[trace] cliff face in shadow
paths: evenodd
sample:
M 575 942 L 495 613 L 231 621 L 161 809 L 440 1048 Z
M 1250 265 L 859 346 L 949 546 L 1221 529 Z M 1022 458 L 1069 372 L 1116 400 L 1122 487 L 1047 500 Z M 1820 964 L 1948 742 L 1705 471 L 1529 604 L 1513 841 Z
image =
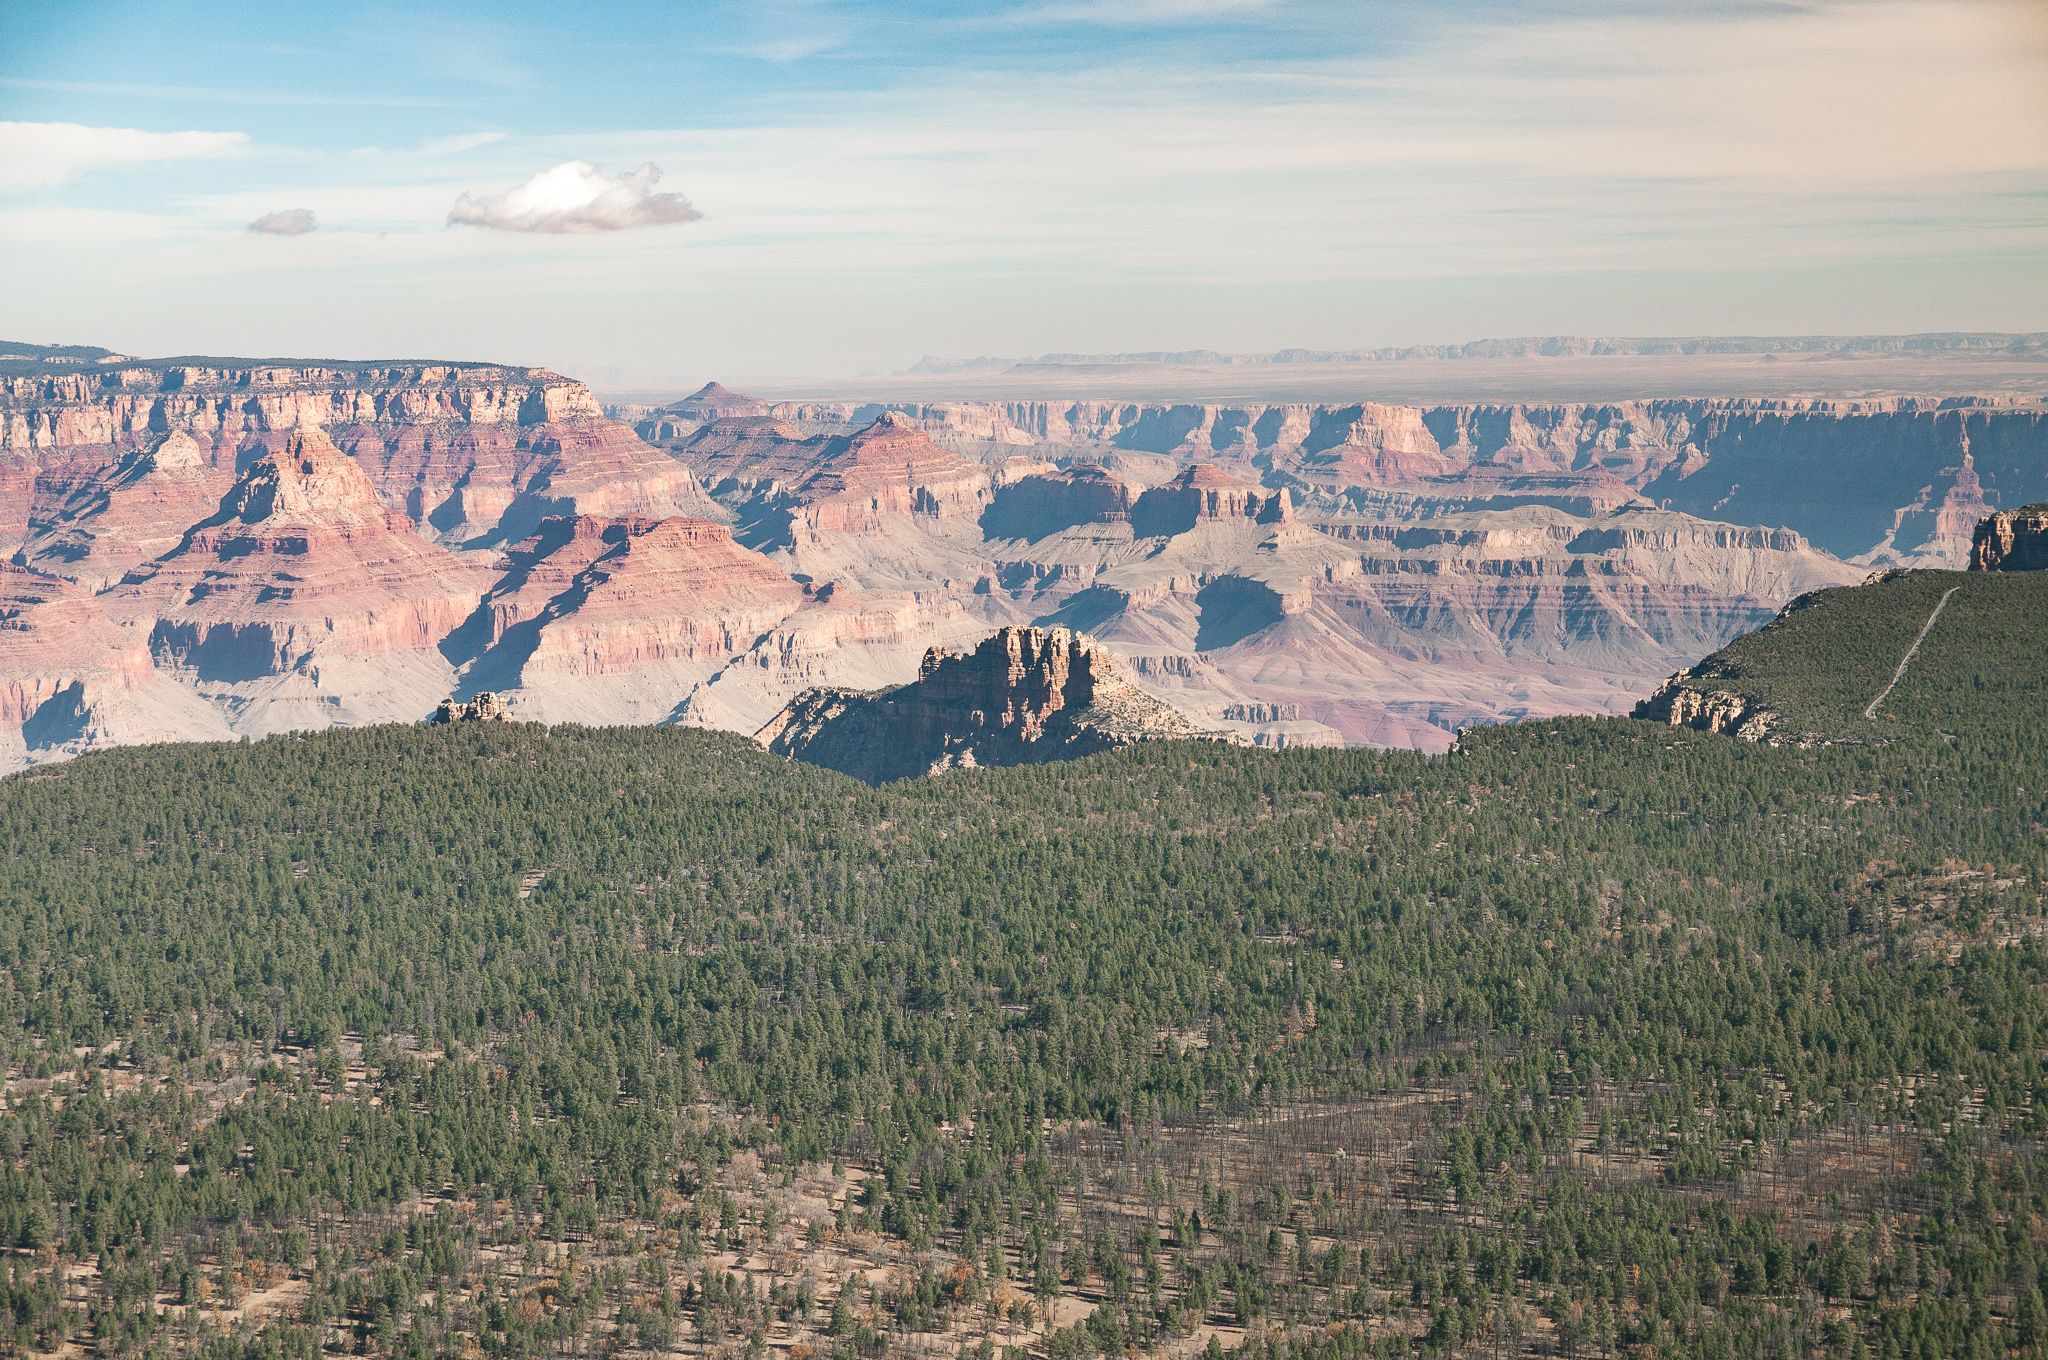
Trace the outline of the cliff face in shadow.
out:
M 1269 484 L 1328 494 L 1434 481 L 1457 508 L 1478 508 L 1473 491 L 1497 476 L 1564 478 L 1581 483 L 1569 495 L 1636 496 L 1673 510 L 1721 521 L 1789 527 L 1829 554 L 1870 564 L 1962 568 L 1976 521 L 1994 509 L 2048 498 L 2048 410 L 2006 399 L 1892 398 L 1856 400 L 1712 398 L 1586 403 L 1474 403 L 1409 407 L 1383 404 L 1229 404 L 1050 401 L 877 405 L 776 403 L 764 408 L 788 420 L 866 419 L 885 409 L 902 410 L 933 432 L 1024 446 L 1065 446 L 1257 465 Z
M 1137 691 L 1108 652 L 1087 636 L 1066 630 L 1012 627 L 999 630 L 967 653 L 934 648 L 924 658 L 917 681 L 894 689 L 870 693 L 822 688 L 803 693 L 756 735 L 773 752 L 838 770 L 873 784 L 961 768 L 1031 764 L 1079 757 L 1146 740 L 1209 736 L 1172 708 Z

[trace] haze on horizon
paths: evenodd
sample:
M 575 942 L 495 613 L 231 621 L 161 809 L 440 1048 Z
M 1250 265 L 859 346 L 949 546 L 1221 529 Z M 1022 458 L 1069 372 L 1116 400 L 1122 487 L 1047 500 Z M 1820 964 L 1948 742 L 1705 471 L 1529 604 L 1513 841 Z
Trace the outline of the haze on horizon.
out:
M 32 2 L 10 7 L 10 42 L 0 54 L 0 303 L 11 339 L 107 345 L 130 352 L 473 357 L 615 371 L 626 382 L 891 372 L 924 355 L 1358 347 L 1533 334 L 1813 334 L 2048 329 L 2048 9 L 2004 0 L 1518 6 L 1324 3 L 1320 0 L 1015 0 L 1002 6 L 779 3 L 570 11 L 530 4 L 336 7 L 202 1 L 166 25 L 155 6 Z

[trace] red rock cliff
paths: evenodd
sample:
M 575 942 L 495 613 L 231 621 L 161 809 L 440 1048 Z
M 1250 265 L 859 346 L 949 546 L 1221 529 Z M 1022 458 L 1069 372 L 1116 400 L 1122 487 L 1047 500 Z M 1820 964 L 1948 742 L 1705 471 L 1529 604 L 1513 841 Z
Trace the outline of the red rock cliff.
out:
M 139 569 L 103 597 L 110 616 L 148 631 L 160 660 L 237 681 L 295 670 L 321 651 L 356 656 L 432 648 L 471 612 L 491 580 L 488 570 L 462 561 L 414 533 L 409 520 L 385 508 L 365 472 L 313 426 L 290 435 L 282 447 L 257 459 L 230 491 L 217 515 L 188 532 L 180 547 Z
M 1969 569 L 1975 571 L 2019 571 L 2048 570 L 2048 502 L 1997 513 L 1985 518 L 1976 526 L 1973 537 Z

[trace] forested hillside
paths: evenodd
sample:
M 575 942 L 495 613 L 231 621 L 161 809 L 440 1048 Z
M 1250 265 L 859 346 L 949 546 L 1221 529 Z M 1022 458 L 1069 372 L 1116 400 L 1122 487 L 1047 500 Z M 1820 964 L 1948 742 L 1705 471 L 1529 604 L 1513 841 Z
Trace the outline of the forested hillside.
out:
M 1795 599 L 1771 623 L 1728 644 L 1671 682 L 1704 695 L 1739 698 L 1747 712 L 1770 714 L 1769 735 L 1781 743 L 1855 742 L 1881 743 L 1900 737 L 2007 724 L 2016 715 L 2038 710 L 2048 698 L 2048 572 L 1919 571 L 1886 572 L 1869 585 L 1819 590 Z M 1902 674 L 1898 667 L 1910 650 L 1914 657 Z
M 802 1359 L 1243 1349 L 1248 1360 L 1423 1354 L 1985 1357 L 2047 1344 L 2048 1168 L 2041 1048 L 2048 1010 L 2041 918 L 2048 712 L 2039 684 L 1991 690 L 1951 676 L 1943 732 L 1904 722 L 1889 745 L 1786 750 L 1629 720 L 1561 720 L 1469 732 L 1450 757 L 1157 743 L 1059 766 L 964 772 L 873 789 L 705 731 L 463 724 L 114 751 L 0 783 L 0 1038 L 9 1067 L 0 1161 L 1 1347 L 188 1355 L 675 1353 Z

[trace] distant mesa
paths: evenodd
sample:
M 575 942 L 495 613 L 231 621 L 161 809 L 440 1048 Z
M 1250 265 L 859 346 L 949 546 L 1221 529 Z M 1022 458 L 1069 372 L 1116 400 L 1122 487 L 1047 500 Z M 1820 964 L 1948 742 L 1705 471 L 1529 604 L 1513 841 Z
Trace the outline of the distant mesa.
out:
M 107 364 L 128 362 L 131 357 L 99 347 L 89 346 L 41 345 L 18 342 L 0 341 L 0 365 L 10 366 L 36 364 L 60 365 Z
M 992 503 L 981 519 L 981 527 L 989 537 L 1033 540 L 1079 525 L 1129 522 L 1139 492 L 1096 462 L 1083 460 L 1061 469 L 1044 467 L 1014 478 L 996 492 Z
M 671 431 L 659 420 L 641 422 L 642 436 L 661 441 L 710 493 L 735 505 L 740 518 L 756 527 L 744 539 L 750 547 L 788 547 L 825 536 L 874 533 L 903 515 L 940 519 L 973 518 L 987 509 L 994 491 L 996 470 L 937 445 L 916 420 L 888 410 L 854 433 L 805 435 L 796 427 L 766 415 L 722 415 L 703 425 Z
M 1185 533 L 1206 522 L 1281 524 L 1292 522 L 1291 493 L 1239 478 L 1210 463 L 1193 464 L 1165 483 L 1142 491 L 1095 462 L 1083 460 L 1066 467 L 1026 473 L 1000 488 L 980 521 L 986 533 L 995 538 L 1038 539 L 1065 529 L 1090 524 L 1129 523 L 1137 538 L 1170 537 Z
M 1032 357 L 952 359 L 925 356 L 905 372 L 909 375 L 939 375 L 1016 367 L 1027 370 L 1090 369 L 1145 366 L 1198 367 L 1597 357 L 1744 355 L 1853 356 L 1941 353 L 2037 353 L 2048 349 L 2048 333 L 1986 333 L 1966 332 L 1894 335 L 1761 337 L 1615 337 L 1559 336 L 1490 339 L 1453 344 L 1330 350 L 1290 348 L 1269 352 L 1221 352 L 1207 349 L 1108 353 L 1048 353 Z
M 916 682 L 875 693 L 821 687 L 802 694 L 755 736 L 776 753 L 839 770 L 873 784 L 960 768 L 1033 764 L 1076 758 L 1152 739 L 1228 739 L 1200 729 L 1175 709 L 1138 691 L 1114 657 L 1090 637 L 1061 628 L 1005 627 L 965 653 L 934 647 L 925 654 Z
M 2031 571 L 2048 570 L 2048 503 L 2039 503 L 1989 515 L 1977 525 L 1972 540 L 1969 569 L 1973 571 Z
M 1141 537 L 1181 534 L 1203 522 L 1284 523 L 1292 519 L 1290 494 L 1285 488 L 1272 489 L 1236 478 L 1211 463 L 1196 463 L 1168 484 L 1146 490 L 1133 505 L 1130 516 L 1134 533 Z
M 747 395 L 735 393 L 713 380 L 687 398 L 664 408 L 664 412 L 705 422 L 716 419 L 764 415 L 768 413 L 768 404 Z

